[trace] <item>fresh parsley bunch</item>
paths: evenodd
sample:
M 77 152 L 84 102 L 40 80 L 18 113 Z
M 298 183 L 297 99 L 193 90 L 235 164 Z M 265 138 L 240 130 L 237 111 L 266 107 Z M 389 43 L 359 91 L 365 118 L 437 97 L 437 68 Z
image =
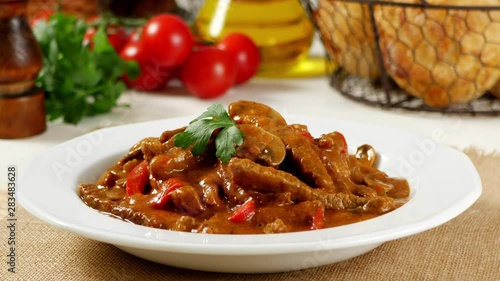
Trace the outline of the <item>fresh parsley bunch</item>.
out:
M 39 22 L 34 28 L 34 33 L 39 43 L 43 57 L 43 67 L 35 84 L 46 92 L 46 110 L 49 121 L 61 118 L 67 123 L 77 124 L 84 117 L 108 112 L 117 105 L 117 100 L 126 89 L 126 85 L 120 79 L 125 72 L 131 77 L 136 77 L 140 71 L 137 63 L 133 61 L 128 62 L 121 59 L 109 42 L 104 26 L 100 26 L 93 38 L 94 46 L 92 50 L 82 44 L 85 33 L 88 27 L 86 23 L 71 16 L 67 16 L 61 13 L 55 13 L 48 22 Z

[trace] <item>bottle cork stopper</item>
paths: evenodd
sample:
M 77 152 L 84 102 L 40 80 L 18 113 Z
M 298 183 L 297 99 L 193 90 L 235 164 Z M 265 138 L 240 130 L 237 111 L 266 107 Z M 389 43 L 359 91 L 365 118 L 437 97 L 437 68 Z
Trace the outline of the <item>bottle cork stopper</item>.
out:
M 0 95 L 0 138 L 8 139 L 23 138 L 35 135 L 43 132 L 46 128 L 46 124 L 44 96 L 44 92 L 38 89 L 34 89 L 22 95 Z

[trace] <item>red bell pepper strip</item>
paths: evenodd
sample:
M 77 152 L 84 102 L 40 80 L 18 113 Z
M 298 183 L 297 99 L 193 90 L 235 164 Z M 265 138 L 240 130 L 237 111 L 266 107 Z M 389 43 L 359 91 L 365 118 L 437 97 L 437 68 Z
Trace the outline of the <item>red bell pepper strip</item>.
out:
M 324 209 L 322 208 L 318 208 L 315 213 L 313 217 L 312 216 L 311 230 L 319 229 L 323 229 L 325 226 L 324 213 Z
M 126 191 L 128 196 L 131 196 L 137 193 L 144 193 L 145 187 L 149 180 L 149 176 L 148 165 L 147 161 L 144 160 L 132 169 L 127 177 L 126 182 Z
M 241 205 L 236 209 L 235 209 L 231 215 L 228 219 L 230 221 L 236 223 L 242 223 L 248 221 L 253 217 L 256 212 L 255 204 L 253 199 L 251 198 Z
M 348 150 L 348 146 L 344 135 L 341 133 L 337 131 L 333 132 L 338 136 L 343 143 L 342 144 L 341 154 L 347 154 Z
M 160 186 L 160 190 L 158 194 L 156 194 L 156 196 L 151 199 L 150 204 L 155 208 L 161 208 L 164 206 L 171 200 L 172 196 L 172 192 L 176 190 L 184 185 L 184 183 L 180 178 L 174 177 L 163 182 Z
M 311 132 L 306 131 L 302 131 L 304 132 L 299 132 L 299 136 L 300 135 L 305 138 L 312 144 L 314 144 L 314 137 L 309 133 Z
M 377 193 L 379 195 L 384 195 L 385 193 L 385 191 L 384 187 L 378 185 L 374 187 L 374 189 Z

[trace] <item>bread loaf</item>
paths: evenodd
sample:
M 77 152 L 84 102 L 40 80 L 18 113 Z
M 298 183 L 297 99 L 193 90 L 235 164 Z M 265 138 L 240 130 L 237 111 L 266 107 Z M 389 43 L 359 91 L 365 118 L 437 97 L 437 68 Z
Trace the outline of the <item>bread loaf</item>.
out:
M 359 3 L 330 0 L 319 0 L 318 7 L 314 16 L 320 30 L 325 48 L 328 53 L 346 72 L 363 77 L 374 79 L 379 77 L 379 62 L 376 50 L 376 44 L 373 30 L 373 26 L 370 21 L 370 15 L 368 5 Z
M 491 89 L 490 93 L 494 96 L 498 98 L 500 98 L 500 82 L 497 84 L 495 84 L 497 85 L 492 88 L 494 89 Z
M 434 107 L 444 107 L 454 104 L 467 103 L 479 97 L 492 88 L 500 79 L 500 10 L 492 11 L 457 9 L 426 9 L 384 5 L 375 5 L 375 21 L 380 34 L 380 44 L 383 62 L 388 73 L 400 87 L 410 94 L 423 99 L 425 104 Z M 499 6 L 500 0 L 426 0 L 429 5 L 466 5 Z M 397 0 L 398 2 L 419 3 L 420 0 Z

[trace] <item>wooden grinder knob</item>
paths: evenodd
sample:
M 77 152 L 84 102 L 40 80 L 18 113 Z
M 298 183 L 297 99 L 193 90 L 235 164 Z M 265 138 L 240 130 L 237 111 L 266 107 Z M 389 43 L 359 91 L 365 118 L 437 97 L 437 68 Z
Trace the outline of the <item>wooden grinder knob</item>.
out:
M 46 129 L 46 122 L 43 90 L 35 89 L 34 82 L 42 66 L 41 51 L 33 34 L 26 17 L 26 0 L 0 0 L 0 43 L 0 87 L 0 138 L 22 138 L 41 133 Z

